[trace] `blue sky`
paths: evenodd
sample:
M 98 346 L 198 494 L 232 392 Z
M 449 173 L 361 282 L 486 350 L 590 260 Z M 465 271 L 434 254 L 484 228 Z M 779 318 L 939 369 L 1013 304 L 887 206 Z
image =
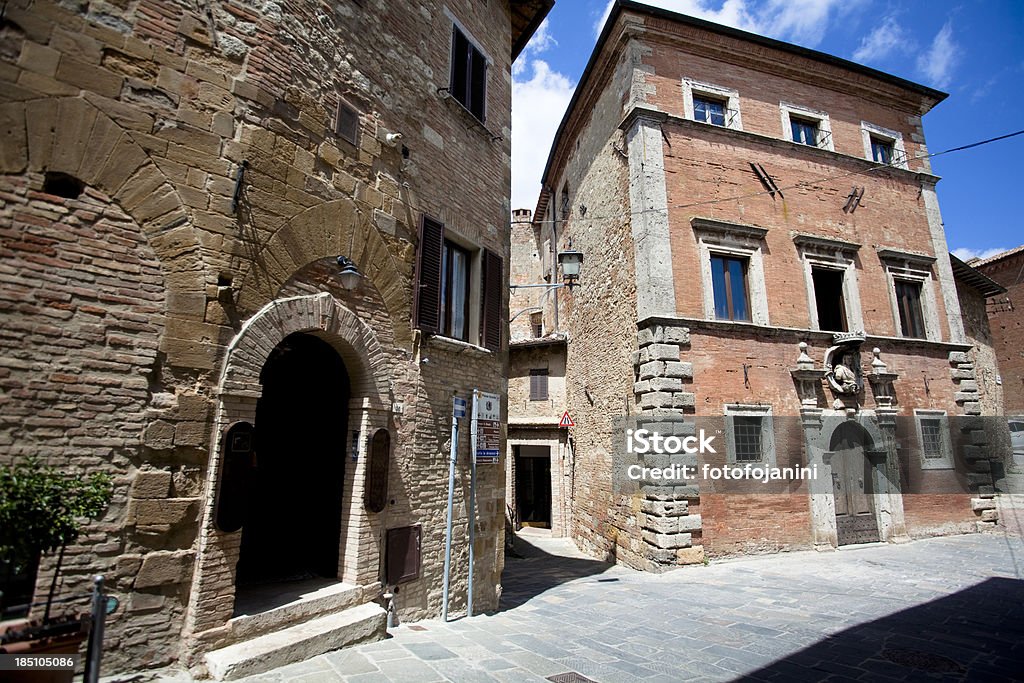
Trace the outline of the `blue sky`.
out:
M 931 153 L 1024 129 L 1024 1 L 880 0 L 649 0 L 650 4 L 758 33 L 855 61 L 950 93 L 950 97 L 925 116 L 925 134 Z M 554 133 L 591 52 L 611 4 L 608 0 L 557 0 L 554 9 L 513 68 L 513 207 L 535 207 L 541 174 Z M 960 257 L 984 256 L 1024 243 L 1024 139 L 1024 135 L 973 149 L 933 158 L 933 171 L 943 178 L 937 188 L 949 245 Z

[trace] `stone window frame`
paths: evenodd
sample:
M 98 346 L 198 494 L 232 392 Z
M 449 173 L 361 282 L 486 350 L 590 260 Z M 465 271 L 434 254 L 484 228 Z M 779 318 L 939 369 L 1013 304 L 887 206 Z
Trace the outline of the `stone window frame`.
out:
M 821 330 L 817 312 L 817 302 L 812 273 L 815 267 L 843 272 L 843 295 L 848 331 L 864 330 L 863 312 L 859 294 L 859 281 L 856 264 L 856 255 L 861 245 L 836 239 L 804 234 L 796 234 L 794 240 L 804 266 L 806 289 L 808 298 L 810 329 Z
M 865 121 L 861 121 L 861 131 L 865 154 L 865 158 L 870 161 L 874 161 L 871 142 L 872 138 L 881 139 L 893 145 L 893 160 L 887 165 L 908 170 L 908 161 L 903 136 L 901 132 L 885 128 Z
M 715 219 L 695 217 L 690 222 L 695 233 L 699 254 L 705 319 L 716 321 L 711 259 L 713 255 L 731 256 L 747 259 L 747 269 L 748 305 L 750 309 L 750 321 L 727 321 L 735 324 L 769 326 L 769 318 L 763 255 L 763 246 L 767 229 L 754 226 L 728 222 Z
M 921 468 L 926 470 L 943 469 L 954 469 L 952 442 L 950 431 L 949 418 L 947 412 L 943 410 L 921 409 L 914 409 L 915 425 L 918 442 L 920 449 L 920 456 Z M 923 421 L 929 419 L 939 419 L 939 424 L 942 454 L 936 458 L 927 458 L 925 452 L 923 429 Z
M 908 339 L 918 339 L 904 334 L 900 321 L 899 308 L 896 292 L 896 282 L 901 281 L 919 284 L 921 288 L 921 301 L 922 313 L 925 329 L 925 341 L 941 341 L 941 330 L 936 301 L 936 281 L 932 266 L 936 260 L 934 256 L 884 247 L 878 249 L 878 254 L 886 273 L 891 308 L 896 336 Z
M 708 125 L 716 125 L 695 120 L 694 95 L 699 96 L 703 95 L 711 99 L 724 100 L 726 104 L 726 121 L 724 126 L 716 126 L 714 127 L 743 131 L 738 90 L 696 80 L 688 78 L 682 78 L 684 113 L 686 119 Z M 728 116 L 730 112 L 734 113 L 732 117 Z
M 783 135 L 783 139 L 803 147 L 810 146 L 793 141 L 791 122 L 791 114 L 797 118 L 814 120 L 818 125 L 817 143 L 816 148 L 835 152 L 829 114 L 824 111 L 812 109 L 804 106 L 782 101 L 779 105 Z
M 754 404 L 736 403 L 723 405 L 723 411 L 725 424 L 726 450 L 727 464 L 736 466 L 753 465 L 775 467 L 777 463 L 777 458 L 774 434 L 774 422 L 772 406 L 768 404 Z M 737 460 L 733 417 L 758 417 L 762 419 L 761 428 L 761 460 Z

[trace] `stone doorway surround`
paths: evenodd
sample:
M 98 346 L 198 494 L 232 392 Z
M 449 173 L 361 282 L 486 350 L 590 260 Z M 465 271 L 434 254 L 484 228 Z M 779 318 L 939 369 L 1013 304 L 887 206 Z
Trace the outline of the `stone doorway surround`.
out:
M 871 487 L 879 540 L 897 542 L 909 540 L 905 523 L 895 436 L 895 420 L 886 414 L 880 415 L 871 410 L 858 411 L 853 418 L 845 411 L 825 410 L 811 411 L 804 410 L 802 418 L 808 466 L 817 466 L 817 478 L 809 481 L 812 534 L 815 547 L 821 549 L 839 547 L 838 539 L 835 500 L 832 478 L 833 474 L 831 440 L 836 430 L 848 420 L 853 419 L 866 431 L 873 443 L 873 449 L 864 453 L 870 463 Z
M 229 345 L 218 386 L 215 424 L 199 545 L 183 639 L 183 658 L 193 665 L 208 651 L 292 624 L 317 614 L 317 605 L 301 610 L 282 610 L 279 617 L 272 613 L 232 618 L 235 595 L 235 571 L 240 549 L 241 531 L 223 532 L 215 527 L 215 505 L 220 477 L 221 437 L 230 425 L 239 421 L 255 422 L 256 403 L 261 394 L 259 375 L 271 351 L 288 335 L 299 332 L 311 334 L 329 343 L 343 360 L 351 381 L 348 426 L 338 437 L 345 440 L 345 454 L 352 454 L 352 433 L 367 434 L 390 425 L 390 365 L 372 328 L 328 293 L 273 300 L 248 320 Z M 345 470 L 338 575 L 349 601 L 359 604 L 376 599 L 381 594 L 380 572 L 379 521 L 363 507 L 366 439 L 358 439 L 356 461 L 347 463 Z M 326 609 L 336 607 L 328 602 L 322 606 Z M 327 429 L 337 429 L 336 425 L 323 425 Z

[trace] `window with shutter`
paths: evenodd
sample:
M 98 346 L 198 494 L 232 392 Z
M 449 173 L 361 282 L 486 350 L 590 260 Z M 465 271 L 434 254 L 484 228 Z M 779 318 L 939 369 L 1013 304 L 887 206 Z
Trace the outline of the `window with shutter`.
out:
M 530 401 L 544 401 L 548 400 L 548 385 L 549 369 L 532 369 L 530 372 Z
M 335 134 L 339 137 L 354 145 L 358 146 L 358 138 L 360 126 L 359 113 L 352 105 L 343 99 L 340 99 L 338 105 L 335 126 Z
M 442 262 L 444 242 L 444 227 L 442 223 L 428 217 L 424 216 L 421 223 L 418 263 L 418 292 L 416 298 L 415 326 L 427 334 L 436 334 L 440 331 Z
M 482 122 L 485 118 L 487 59 L 484 55 L 457 26 L 453 26 L 452 51 L 452 61 L 449 91 L 453 98 L 461 104 Z
M 502 307 L 503 262 L 501 257 L 494 253 L 485 249 L 483 253 L 482 284 L 482 312 L 481 341 L 483 346 L 494 351 L 500 350 L 501 344 L 501 332 L 504 322 L 501 315 Z

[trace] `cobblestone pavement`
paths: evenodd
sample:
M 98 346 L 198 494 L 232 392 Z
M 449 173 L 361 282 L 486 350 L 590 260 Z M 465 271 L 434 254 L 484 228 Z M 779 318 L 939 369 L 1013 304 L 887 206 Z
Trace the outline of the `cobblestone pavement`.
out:
M 662 681 L 755 679 L 780 681 L 857 680 L 1023 680 L 1024 672 L 1024 542 L 1010 534 L 977 534 L 924 540 L 900 545 L 873 545 L 823 553 L 806 552 L 739 559 L 686 568 L 661 575 L 644 574 L 586 559 L 564 540 L 522 535 L 516 542 L 527 557 L 507 560 L 502 612 L 453 622 L 430 621 L 395 628 L 392 638 L 332 653 L 244 680 L 276 683 L 429 681 Z M 587 678 L 548 678 L 575 672 Z

